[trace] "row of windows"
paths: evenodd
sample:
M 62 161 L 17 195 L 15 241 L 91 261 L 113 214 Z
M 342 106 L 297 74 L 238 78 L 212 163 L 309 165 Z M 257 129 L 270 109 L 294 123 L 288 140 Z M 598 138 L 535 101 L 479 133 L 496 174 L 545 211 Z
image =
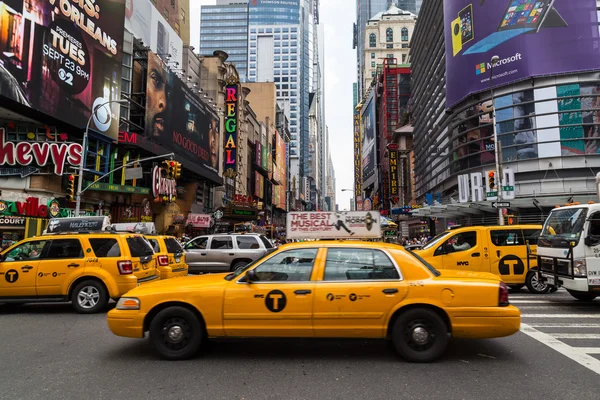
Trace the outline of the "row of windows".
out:
M 205 6 L 207 7 L 201 7 L 201 14 L 222 13 L 229 13 L 227 14 L 236 13 L 241 13 L 246 14 L 247 12 L 247 8 L 238 7 L 224 8 Z
M 209 22 L 201 21 L 201 30 L 206 27 L 213 27 L 234 26 L 243 26 L 243 27 L 247 26 L 247 20 L 245 19 L 243 20 L 235 20 L 237 21 L 228 20 L 216 22 Z
M 394 42 L 394 38 L 393 29 L 389 27 L 386 31 L 386 42 L 388 43 L 392 43 Z M 375 33 L 371 33 L 369 36 L 369 47 L 377 47 L 377 37 Z M 401 33 L 401 41 L 406 42 L 410 41 L 409 40 L 409 36 L 408 29 L 406 28 L 402 28 Z
M 257 28 L 251 28 L 251 33 L 282 33 L 297 32 L 297 28 L 295 27 L 288 28 L 284 27 L 285 28 L 261 28 L 255 29 Z
M 222 36 L 210 36 L 202 37 L 201 41 L 218 41 L 231 40 L 229 41 L 238 40 L 242 40 L 247 41 L 247 36 L 241 35 L 224 35 L 226 36 L 220 35 Z
M 223 30 L 221 26 L 217 25 L 213 27 L 215 28 L 209 27 L 211 28 L 202 27 L 205 29 L 201 29 L 201 36 L 208 35 L 220 35 L 224 37 L 225 38 L 231 34 L 238 33 L 243 33 L 247 35 L 247 27 L 242 26 L 234 28 L 228 28 L 225 35 L 224 33 L 223 35 Z

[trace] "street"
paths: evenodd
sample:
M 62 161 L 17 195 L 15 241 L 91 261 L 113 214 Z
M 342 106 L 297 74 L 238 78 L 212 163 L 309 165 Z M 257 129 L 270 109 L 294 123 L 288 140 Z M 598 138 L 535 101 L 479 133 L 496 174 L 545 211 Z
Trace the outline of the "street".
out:
M 176 399 L 186 398 L 209 399 L 356 399 L 410 398 L 431 399 L 493 399 L 522 398 L 597 399 L 600 386 L 600 300 L 590 304 L 576 302 L 563 290 L 553 294 L 534 296 L 523 290 L 511 295 L 511 301 L 523 310 L 522 332 L 509 338 L 480 341 L 454 341 L 445 357 L 435 364 L 410 364 L 401 360 L 381 341 L 349 340 L 232 340 L 214 341 L 195 359 L 183 362 L 166 362 L 157 359 L 147 341 L 116 337 L 107 328 L 104 314 L 78 316 L 69 305 L 44 304 L 23 306 L 15 309 L 0 304 L 0 353 L 3 367 L 0 376 L 0 399 L 117 398 Z

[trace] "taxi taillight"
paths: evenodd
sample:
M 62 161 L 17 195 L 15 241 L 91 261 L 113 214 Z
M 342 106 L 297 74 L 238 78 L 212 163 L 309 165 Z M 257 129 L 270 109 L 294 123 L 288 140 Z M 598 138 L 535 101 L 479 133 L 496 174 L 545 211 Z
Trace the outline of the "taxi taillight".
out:
M 500 282 L 499 291 L 499 306 L 508 306 L 509 304 L 509 294 L 508 287 L 504 282 Z
M 117 264 L 118 269 L 120 274 L 123 275 L 128 275 L 133 273 L 133 265 L 131 261 L 118 261 Z
M 167 266 L 169 265 L 169 261 L 168 256 L 162 255 L 158 256 L 157 258 L 159 266 Z

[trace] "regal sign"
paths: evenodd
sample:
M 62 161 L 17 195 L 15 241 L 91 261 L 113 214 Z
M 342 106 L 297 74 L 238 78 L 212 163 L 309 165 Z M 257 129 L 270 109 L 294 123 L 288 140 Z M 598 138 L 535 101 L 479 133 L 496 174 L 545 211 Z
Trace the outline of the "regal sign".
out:
M 238 119 L 238 104 L 239 86 L 236 82 L 236 84 L 226 86 L 226 92 L 225 107 L 226 111 L 225 118 L 225 138 L 226 140 L 224 148 L 225 152 L 225 162 L 223 175 L 229 178 L 234 178 L 237 174 L 237 149 Z
M 27 166 L 31 164 L 37 165 L 41 167 L 52 164 L 55 175 L 63 175 L 65 169 L 66 163 L 77 166 L 81 163 L 83 150 L 82 145 L 78 143 L 25 141 L 15 142 L 6 141 L 6 134 L 4 128 L 0 128 L 0 165 L 19 166 Z
M 177 190 L 176 181 L 173 179 L 164 178 L 161 173 L 162 168 L 155 166 L 153 170 L 152 188 L 152 192 L 154 196 L 158 201 L 171 202 L 175 201 L 176 199 Z

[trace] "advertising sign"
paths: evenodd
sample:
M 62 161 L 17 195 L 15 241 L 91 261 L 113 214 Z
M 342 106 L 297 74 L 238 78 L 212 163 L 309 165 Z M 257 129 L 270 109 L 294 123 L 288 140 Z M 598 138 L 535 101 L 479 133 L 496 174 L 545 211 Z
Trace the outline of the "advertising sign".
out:
M 273 204 L 280 209 L 286 210 L 286 198 L 287 182 L 286 145 L 280 134 L 277 131 L 275 135 L 276 159 L 275 171 L 277 171 L 276 181 L 280 183 L 279 185 L 273 187 Z
M 600 54 L 597 50 L 598 30 L 598 19 L 595 0 L 498 0 L 482 2 L 474 2 L 470 0 L 444 0 L 444 20 L 446 51 L 446 73 L 448 77 L 446 90 L 447 108 L 451 107 L 472 93 L 489 90 L 491 62 L 493 56 L 499 56 L 499 62 L 493 67 L 492 86 L 504 85 L 531 77 L 558 74 L 597 69 L 600 62 Z
M 215 111 L 199 99 L 186 84 L 177 77 L 154 53 L 148 52 L 148 74 L 146 94 L 145 136 L 159 143 L 195 164 L 202 166 L 215 174 L 219 173 L 219 133 L 220 127 L 219 118 Z
M 398 196 L 399 192 L 398 187 L 398 151 L 394 150 L 390 150 L 389 153 L 390 189 L 390 196 L 395 197 L 393 196 Z
M 210 226 L 211 219 L 210 215 L 204 214 L 189 214 L 187 218 L 187 224 L 188 224 L 196 228 L 209 228 Z
M 354 116 L 354 181 L 355 193 L 362 193 L 362 147 L 361 129 L 360 113 L 357 111 L 355 111 Z
M 239 85 L 237 84 L 226 86 L 225 111 L 225 144 L 224 148 L 225 154 L 225 162 L 223 175 L 229 178 L 234 178 L 237 174 L 237 151 L 238 143 L 237 139 L 238 131 L 238 103 Z
M 376 126 L 375 103 L 373 99 L 373 91 L 371 91 L 368 99 L 362 109 L 361 117 L 362 123 L 362 187 L 367 187 L 375 182 L 376 178 L 376 173 L 375 175 L 377 161 L 376 150 Z
M 135 36 L 143 41 L 144 45 L 149 46 L 151 51 L 159 55 L 162 59 L 178 63 L 179 67 L 183 67 L 182 62 L 183 43 L 181 39 L 168 22 L 152 3 L 151 0 L 126 0 L 125 28 Z M 166 57 L 168 53 L 171 57 Z
M 379 213 L 374 211 L 366 212 L 355 211 L 353 212 L 290 212 L 287 216 L 287 239 L 308 239 L 312 238 L 319 239 L 350 238 L 377 238 L 381 237 L 381 222 Z
M 90 117 L 92 108 L 112 100 L 120 99 L 120 86 L 122 63 L 123 21 L 125 14 L 125 0 L 98 0 L 94 2 L 77 0 L 2 0 L 0 4 L 0 77 L 2 83 L 1 96 L 35 109 L 78 127 L 84 127 Z M 102 106 L 93 119 L 91 128 L 113 139 L 117 139 L 120 104 Z
M 255 172 L 255 191 L 254 195 L 262 200 L 264 196 L 264 178 L 261 174 L 256 171 Z

